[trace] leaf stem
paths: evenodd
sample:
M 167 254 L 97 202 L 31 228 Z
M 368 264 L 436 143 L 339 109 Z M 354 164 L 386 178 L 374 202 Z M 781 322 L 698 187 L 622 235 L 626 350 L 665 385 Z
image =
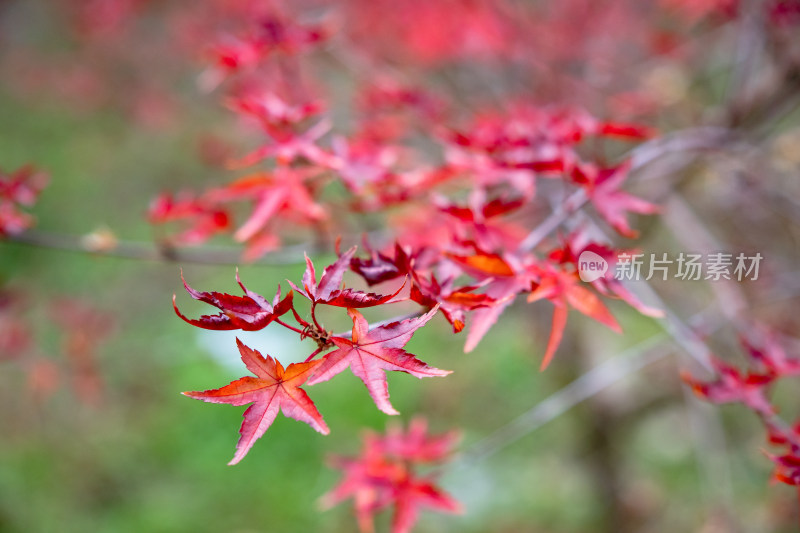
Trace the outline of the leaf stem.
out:
M 274 321 L 279 324 L 299 334 L 303 335 L 304 331 L 291 325 L 286 323 L 277 317 Z
M 311 353 L 304 361 L 304 362 L 308 362 L 312 360 L 317 355 L 325 349 L 323 347 L 319 347 Z
M 317 321 L 315 314 L 316 305 L 317 305 L 316 301 L 313 301 L 311 307 L 311 316 L 314 326 L 320 331 L 324 331 L 324 329 L 321 324 Z

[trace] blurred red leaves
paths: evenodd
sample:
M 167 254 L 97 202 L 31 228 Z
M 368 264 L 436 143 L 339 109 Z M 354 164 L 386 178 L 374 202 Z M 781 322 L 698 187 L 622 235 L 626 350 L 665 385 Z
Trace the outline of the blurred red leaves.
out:
M 391 529 L 392 533 L 408 533 L 417 521 L 419 509 L 428 508 L 441 512 L 459 513 L 462 509 L 459 503 L 437 486 L 434 477 L 423 477 L 416 472 L 418 465 L 441 463 L 449 457 L 452 448 L 459 437 L 455 431 L 435 436 L 427 436 L 427 422 L 420 418 L 411 421 L 407 432 L 398 425 L 390 425 L 385 435 L 365 434 L 361 455 L 355 458 L 332 457 L 330 461 L 332 467 L 343 471 L 343 479 L 322 498 L 323 507 L 330 507 L 352 497 L 359 530 L 363 533 L 374 532 L 374 515 L 384 509 L 392 508 L 394 512 Z
M 717 358 L 712 360 L 717 376 L 713 381 L 697 380 L 687 372 L 682 372 L 682 379 L 701 398 L 712 403 L 741 403 L 757 415 L 764 425 L 768 444 L 785 449 L 782 454 L 764 453 L 774 463 L 773 480 L 791 485 L 800 485 L 800 421 L 796 421 L 791 427 L 779 418 L 777 407 L 770 401 L 769 393 L 779 380 L 800 375 L 800 359 L 789 356 L 777 333 L 755 325 L 745 334 L 741 336 L 740 342 L 748 358 L 747 369 L 743 371 Z
M 0 168 L 0 238 L 5 235 L 13 235 L 21 232 L 33 225 L 34 221 L 33 217 L 22 209 L 29 208 L 35 204 L 41 192 L 48 183 L 48 176 L 30 165 L 26 165 L 12 172 L 5 172 Z
M 109 339 L 116 326 L 112 317 L 84 302 L 75 299 L 59 298 L 46 302 L 45 321 L 35 317 L 41 312 L 28 295 L 0 289 L 0 364 L 14 365 L 24 373 L 24 391 L 38 404 L 44 403 L 62 387 L 67 386 L 83 405 L 98 407 L 102 404 L 105 392 L 105 378 L 98 360 L 100 347 Z M 42 332 L 49 326 L 55 326 L 60 340 L 60 350 L 54 354 L 41 345 Z

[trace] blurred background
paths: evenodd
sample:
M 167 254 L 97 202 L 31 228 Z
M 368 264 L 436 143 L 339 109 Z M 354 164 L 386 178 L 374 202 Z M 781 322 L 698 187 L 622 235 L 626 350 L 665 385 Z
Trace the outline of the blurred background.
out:
M 249 144 L 248 133 L 202 82 L 207 66 L 206 47 L 218 34 L 206 31 L 224 2 L 117 1 L 1 0 L 0 5 L 0 170 L 7 173 L 31 163 L 51 176 L 32 212 L 37 221 L 34 236 L 0 241 L 0 532 L 350 532 L 356 527 L 348 504 L 320 512 L 316 501 L 340 479 L 324 462 L 327 454 L 355 455 L 364 429 L 383 430 L 388 418 L 376 409 L 358 380 L 349 374 L 310 391 L 332 431 L 326 438 L 302 424 L 281 416 L 240 465 L 229 468 L 243 409 L 191 401 L 179 392 L 214 388 L 243 375 L 232 333 L 201 331 L 180 321 L 170 307 L 173 292 L 188 317 L 209 311 L 183 294 L 179 269 L 194 288 L 237 293 L 235 267 L 248 288 L 266 295 L 303 275 L 302 253 L 259 262 L 212 265 L 166 260 L 163 229 L 147 224 L 148 204 L 163 190 L 201 189 L 233 178 L 220 162 Z M 626 244 L 661 253 L 716 249 L 764 254 L 760 280 L 732 287 L 701 282 L 654 282 L 655 292 L 685 321 L 702 310 L 725 319 L 703 337 L 725 359 L 742 360 L 735 340 L 742 323 L 724 313 L 730 301 L 789 335 L 797 331 L 800 143 L 797 6 L 789 2 L 598 2 L 458 2 L 454 0 L 387 7 L 385 2 L 301 3 L 312 20 L 329 19 L 356 45 L 373 31 L 384 38 L 373 53 L 397 69 L 409 68 L 465 108 L 523 92 L 544 103 L 579 104 L 594 113 L 641 121 L 664 132 L 697 126 L 734 128 L 752 135 L 704 156 L 663 158 L 634 189 L 665 206 L 663 216 L 638 219 L 642 239 Z M 441 320 L 418 332 L 407 348 L 433 366 L 456 371 L 448 378 L 420 381 L 400 373 L 388 376 L 393 403 L 404 421 L 424 414 L 434 432 L 461 429 L 461 455 L 442 470 L 441 486 L 466 506 L 463 516 L 422 513 L 417 532 L 795 531 L 798 511 L 793 488 L 769 483 L 771 463 L 763 456 L 764 432 L 755 415 L 738 406 L 707 407 L 687 394 L 678 373 L 689 365 L 676 343 L 663 340 L 663 324 L 622 305 L 610 305 L 626 334 L 618 335 L 575 312 L 555 363 L 543 374 L 537 370 L 550 327 L 550 310 L 516 303 L 472 354 Z M 593 368 L 617 357 L 653 359 L 554 419 L 536 406 Z M 345 100 L 353 90 L 351 64 L 342 66 L 335 43 L 314 54 L 331 99 Z M 273 331 L 238 334 L 247 343 L 288 363 L 303 359 L 310 349 Z M 157 259 L 120 258 L 104 252 L 118 242 L 135 243 Z M 797 415 L 795 390 L 788 384 L 776 392 L 788 418 Z M 212 238 L 208 249 L 239 252 L 228 236 Z M 456 37 L 471 45 L 453 51 L 443 45 Z M 321 265 L 335 257 L 330 251 L 313 256 Z M 387 531 L 389 517 L 382 515 L 376 530 Z M 346 125 L 347 106 L 333 112 Z

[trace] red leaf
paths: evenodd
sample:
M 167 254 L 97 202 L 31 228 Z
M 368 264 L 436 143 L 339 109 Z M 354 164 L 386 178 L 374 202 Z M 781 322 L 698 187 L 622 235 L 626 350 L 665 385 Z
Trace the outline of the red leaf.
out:
M 575 232 L 567 237 L 567 241 L 562 248 L 554 251 L 550 254 L 550 258 L 557 261 L 561 264 L 568 265 L 575 271 L 579 271 L 579 259 L 583 252 L 589 251 L 599 256 L 607 262 L 608 270 L 605 275 L 590 283 L 603 296 L 621 299 L 644 315 L 659 318 L 664 316 L 663 311 L 652 307 L 648 307 L 639 300 L 618 280 L 613 277 L 619 256 L 625 251 L 613 249 L 606 245 L 590 241 L 580 232 Z
M 532 302 L 541 299 L 549 299 L 555 306 L 550 336 L 540 370 L 544 370 L 549 364 L 562 339 L 568 315 L 568 304 L 575 309 L 605 325 L 617 333 L 621 333 L 621 328 L 609 310 L 595 294 L 579 284 L 574 273 L 548 268 L 542 268 L 539 273 L 540 279 L 528 296 L 528 301 Z
M 503 259 L 500 255 L 478 251 L 475 255 L 469 256 L 463 256 L 449 253 L 444 254 L 450 259 L 473 275 L 477 275 L 483 277 L 506 276 L 513 276 L 515 272 L 505 259 Z
M 329 300 L 320 303 L 334 306 L 352 308 L 363 308 L 376 306 L 388 302 L 398 295 L 406 285 L 405 281 L 394 293 L 387 295 L 357 291 L 350 289 L 345 289 L 331 293 Z
M 331 337 L 338 349 L 324 356 L 323 362 L 309 381 L 309 386 L 328 380 L 348 368 L 363 381 L 377 407 L 382 411 L 390 415 L 399 414 L 390 404 L 385 372 L 389 370 L 406 372 L 418 378 L 448 375 L 452 372 L 430 367 L 402 349 L 411 338 L 415 331 L 429 321 L 438 310 L 438 306 L 429 312 L 417 318 L 392 323 L 369 330 L 368 323 L 357 310 L 347 309 L 353 321 L 352 340 L 340 337 Z
M 356 250 L 354 246 L 341 255 L 335 262 L 324 269 L 319 282 L 317 282 L 315 268 L 311 260 L 307 255 L 305 258 L 307 267 L 302 279 L 303 288 L 296 287 L 290 280 L 289 282 L 293 289 L 313 302 L 318 302 L 330 299 L 333 292 L 339 290 L 341 286 L 344 273 L 349 267 L 350 261 Z
M 656 133 L 653 129 L 641 125 L 618 123 L 610 122 L 606 122 L 599 125 L 598 135 L 633 140 L 643 140 L 653 137 Z
M 765 333 L 762 333 L 763 338 L 758 341 L 742 338 L 741 343 L 753 359 L 768 373 L 777 377 L 792 376 L 800 375 L 800 359 L 789 357 L 785 350 L 778 342 L 776 336 Z
M 175 196 L 169 193 L 163 193 L 151 201 L 148 213 L 148 219 L 151 224 L 164 224 L 172 222 L 181 222 L 185 228 L 176 236 L 171 239 L 175 243 L 187 245 L 200 244 L 216 234 L 228 230 L 230 226 L 230 217 L 225 210 L 204 198 L 197 198 L 188 193 L 182 193 Z
M 290 364 L 285 370 L 279 361 L 269 356 L 262 356 L 258 351 L 250 349 L 237 338 L 237 343 L 242 359 L 246 366 L 257 377 L 245 376 L 221 388 L 199 392 L 183 392 L 185 396 L 213 403 L 225 403 L 237 406 L 253 403 L 244 413 L 244 420 L 240 430 L 241 437 L 238 441 L 234 457 L 228 464 L 232 465 L 238 463 L 248 452 L 256 440 L 260 438 L 270 426 L 280 410 L 285 416 L 307 423 L 318 432 L 327 435 L 330 431 L 312 401 L 300 387 L 322 362 L 318 361 Z
M 503 312 L 513 301 L 518 292 L 525 289 L 531 283 L 524 277 L 501 277 L 487 285 L 486 294 L 496 301 L 487 307 L 479 307 L 472 312 L 470 328 L 463 351 L 467 353 L 473 350 L 488 331 L 494 324 Z
M 431 463 L 441 461 L 447 458 L 460 436 L 458 431 L 452 431 L 435 436 L 428 436 L 428 426 L 426 420 L 420 417 L 415 417 L 409 424 L 407 432 L 401 426 L 393 423 L 388 425 L 385 435 L 380 440 L 381 449 L 390 456 L 406 461 L 418 463 Z
M 765 453 L 769 459 L 773 461 L 775 468 L 773 475 L 773 479 L 789 485 L 796 486 L 800 485 L 800 458 L 795 451 L 779 456 Z
M 627 218 L 627 213 L 651 214 L 659 211 L 658 206 L 620 190 L 620 186 L 626 178 L 630 165 L 629 161 L 615 168 L 601 170 L 594 168 L 584 168 L 583 170 L 587 173 L 589 198 L 597 211 L 617 232 L 626 237 L 633 238 L 639 234 L 630 227 Z
M 704 382 L 693 378 L 690 374 L 683 372 L 681 377 L 685 383 L 689 385 L 698 396 L 710 402 L 719 404 L 723 403 L 740 402 L 757 412 L 766 415 L 771 415 L 775 413 L 775 409 L 765 395 L 766 389 L 774 380 L 774 376 L 754 373 L 743 374 L 736 368 L 715 357 L 712 361 L 714 367 L 719 374 L 717 380 L 710 382 Z
M 494 304 L 497 301 L 486 294 L 477 294 L 471 291 L 477 290 L 481 285 L 463 287 L 452 289 L 452 280 L 446 280 L 443 284 L 439 283 L 435 276 L 431 273 L 431 281 L 427 282 L 418 276 L 414 276 L 415 282 L 411 289 L 410 298 L 421 305 L 431 308 L 438 304 L 444 316 L 453 326 L 454 332 L 458 333 L 464 329 L 466 312 Z
M 540 366 L 540 371 L 544 371 L 550 363 L 563 337 L 567 319 L 568 309 L 565 303 L 561 302 L 555 302 L 552 322 L 551 331 L 544 357 Z
M 235 231 L 234 238 L 238 241 L 252 243 L 255 239 L 263 240 L 269 237 L 277 238 L 274 234 L 274 227 L 276 223 L 286 219 L 302 224 L 316 223 L 326 218 L 327 214 L 324 208 L 315 201 L 312 187 L 308 182 L 318 175 L 319 171 L 313 168 L 293 168 L 279 167 L 271 174 L 259 172 L 242 177 L 225 186 L 208 191 L 203 198 L 208 202 L 217 204 L 241 200 L 249 200 L 253 202 L 253 210 L 245 222 Z
M 47 183 L 48 179 L 47 175 L 38 171 L 31 165 L 26 165 L 13 172 L 5 174 L 0 168 L 0 237 L 19 233 L 33 225 L 34 221 L 33 217 L 21 210 L 22 206 L 31 207 L 36 201 L 40 193 Z
M 462 512 L 462 507 L 457 501 L 442 491 L 431 480 L 409 478 L 395 487 L 394 499 L 395 511 L 392 522 L 392 533 L 409 533 L 416 522 L 419 508 L 428 507 L 442 512 L 457 513 Z
M 352 271 L 357 273 L 366 281 L 368 285 L 372 285 L 404 276 L 410 272 L 410 267 L 411 259 L 399 244 L 395 243 L 395 249 L 394 258 L 390 258 L 382 253 L 371 250 L 365 242 L 365 247 L 370 256 L 368 259 L 361 259 L 357 257 L 353 257 L 351 261 L 350 267 Z
M 331 466 L 344 470 L 344 478 L 321 499 L 324 506 L 330 507 L 352 496 L 360 532 L 374 532 L 374 513 L 391 506 L 395 508 L 391 533 L 409 532 L 416 521 L 419 508 L 426 507 L 449 513 L 461 512 L 461 505 L 435 485 L 435 480 L 431 477 L 422 478 L 416 475 L 414 468 L 419 462 L 440 462 L 448 456 L 458 433 L 452 432 L 430 438 L 427 434 L 427 425 L 423 419 L 414 419 L 406 433 L 398 426 L 391 427 L 385 436 L 369 434 L 365 437 L 362 455 L 357 458 L 334 458 Z
M 298 287 L 289 281 L 294 290 L 301 294 L 316 304 L 323 304 L 341 307 L 356 308 L 362 308 L 371 307 L 389 302 L 403 289 L 405 283 L 394 293 L 387 295 L 382 295 L 374 293 L 368 293 L 351 289 L 341 289 L 344 272 L 350 267 L 351 261 L 356 250 L 354 246 L 341 255 L 334 263 L 325 268 L 319 282 L 317 282 L 315 268 L 311 259 L 306 256 L 307 267 L 302 280 L 303 288 Z
M 173 298 L 173 306 L 177 315 L 189 324 L 205 329 L 218 330 L 232 330 L 241 329 L 245 331 L 253 331 L 262 329 L 269 325 L 272 321 L 292 309 L 293 291 L 289 292 L 284 299 L 280 301 L 280 285 L 271 305 L 264 297 L 247 289 L 241 282 L 237 271 L 236 277 L 237 281 L 244 292 L 246 296 L 237 296 L 216 292 L 201 292 L 191 288 L 181 275 L 185 287 L 192 298 L 212 305 L 223 311 L 216 315 L 204 315 L 197 319 L 189 319 L 180 312 L 177 306 L 175 294 Z
M 596 294 L 581 286 L 576 284 L 572 284 L 565 289 L 565 294 L 567 302 L 572 307 L 587 316 L 605 325 L 617 333 L 621 333 L 622 330 L 617 321 Z

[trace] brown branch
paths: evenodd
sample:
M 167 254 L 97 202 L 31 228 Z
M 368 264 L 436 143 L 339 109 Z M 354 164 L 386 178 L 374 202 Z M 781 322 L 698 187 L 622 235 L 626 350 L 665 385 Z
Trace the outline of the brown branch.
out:
M 134 260 L 217 265 L 235 265 L 243 263 L 241 248 L 232 246 L 177 247 L 166 244 L 158 244 L 135 241 L 111 241 L 100 245 L 88 236 L 79 236 L 36 230 L 28 230 L 22 233 L 5 237 L 0 243 L 9 243 L 48 249 Z M 316 253 L 324 251 L 318 244 L 302 243 L 284 247 L 277 251 L 268 253 L 251 264 L 278 265 L 298 264 L 303 262 L 303 252 Z
M 630 172 L 637 171 L 663 156 L 680 152 L 699 152 L 718 149 L 740 141 L 733 131 L 725 128 L 711 127 L 699 127 L 678 131 L 644 143 L 632 150 L 629 155 L 631 163 Z M 544 220 L 528 234 L 518 247 L 518 251 L 529 251 L 536 247 L 539 243 L 588 202 L 589 198 L 584 189 L 579 189 L 569 197 Z

